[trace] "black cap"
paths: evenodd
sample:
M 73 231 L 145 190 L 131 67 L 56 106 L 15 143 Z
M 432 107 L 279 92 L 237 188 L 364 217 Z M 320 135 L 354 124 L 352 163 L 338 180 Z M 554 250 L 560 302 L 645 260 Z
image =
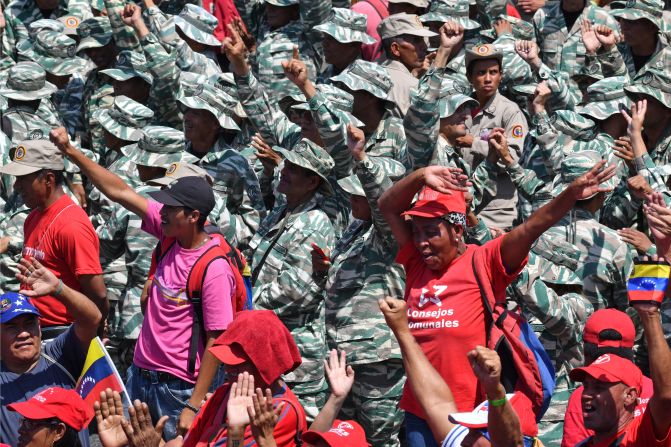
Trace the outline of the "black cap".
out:
M 201 215 L 208 216 L 215 205 L 215 198 L 212 188 L 206 180 L 200 177 L 194 176 L 188 176 L 180 178 L 162 190 L 154 192 L 150 192 L 149 195 L 158 202 L 168 206 L 185 207 L 200 211 Z

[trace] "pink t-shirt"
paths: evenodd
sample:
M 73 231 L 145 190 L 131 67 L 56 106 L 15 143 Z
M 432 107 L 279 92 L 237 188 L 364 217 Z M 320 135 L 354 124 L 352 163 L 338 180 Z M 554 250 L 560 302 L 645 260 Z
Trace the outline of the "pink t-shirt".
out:
M 196 362 L 195 374 L 189 374 L 187 370 L 190 340 L 194 311 L 186 295 L 186 282 L 191 268 L 198 258 L 210 247 L 218 243 L 213 239 L 198 249 L 184 249 L 177 242 L 164 254 L 159 263 L 150 290 L 142 327 L 134 354 L 134 364 L 141 368 L 169 373 L 191 383 L 195 383 L 203 351 L 202 338 Z M 217 259 L 210 265 L 205 274 L 202 295 L 202 304 L 205 330 L 225 330 L 233 318 L 231 296 L 235 289 L 235 280 L 228 262 L 223 259 Z M 161 225 L 160 211 L 162 205 L 150 199 L 146 216 L 141 228 L 161 241 L 164 237 Z
M 361 1 L 352 5 L 351 9 L 356 12 L 364 14 L 367 16 L 367 33 L 378 41 L 373 44 L 362 45 L 362 55 L 364 60 L 375 62 L 382 54 L 380 37 L 377 31 L 378 24 L 389 14 L 387 10 L 388 0 L 380 0 L 376 2 L 376 6 L 382 6 L 386 9 L 380 12 L 386 15 L 381 17 L 377 9 L 366 1 Z

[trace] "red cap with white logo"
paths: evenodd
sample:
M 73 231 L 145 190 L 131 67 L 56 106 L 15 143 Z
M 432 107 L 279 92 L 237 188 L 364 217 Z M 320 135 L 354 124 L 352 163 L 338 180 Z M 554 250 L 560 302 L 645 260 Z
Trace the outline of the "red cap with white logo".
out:
M 364 430 L 357 422 L 350 420 L 345 421 L 335 420 L 331 429 L 327 432 L 306 431 L 302 437 L 303 441 L 313 444 L 320 440 L 325 442 L 332 447 L 368 447 L 371 445 L 367 442 Z
M 631 361 L 613 354 L 603 354 L 588 366 L 573 369 L 569 374 L 570 380 L 584 382 L 586 375 L 602 382 L 614 383 L 621 382 L 630 387 L 636 387 L 640 395 L 642 384 L 642 373 L 638 367 Z
M 93 409 L 89 407 L 75 390 L 68 390 L 58 387 L 52 387 L 44 390 L 35 395 L 27 401 L 15 403 L 8 405 L 9 409 L 17 412 L 27 419 L 45 419 L 56 418 L 75 430 L 80 431 L 87 427 L 94 415 Z

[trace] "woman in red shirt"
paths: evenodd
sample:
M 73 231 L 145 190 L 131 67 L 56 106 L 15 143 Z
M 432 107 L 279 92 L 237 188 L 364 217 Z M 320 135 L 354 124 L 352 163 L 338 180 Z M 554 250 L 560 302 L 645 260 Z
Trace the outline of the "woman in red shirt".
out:
M 503 298 L 506 286 L 514 279 L 524 265 L 531 246 L 538 237 L 567 213 L 576 202 L 604 190 L 600 184 L 614 175 L 614 166 L 603 169 L 605 162 L 599 162 L 591 171 L 574 181 L 566 190 L 520 225 L 504 235 L 481 246 L 467 245 L 463 242 L 466 207 L 464 196 L 466 178 L 459 169 L 437 166 L 432 166 L 414 171 L 387 191 L 380 199 L 379 205 L 401 248 L 396 260 L 406 268 L 406 288 L 405 297 L 408 307 L 409 327 L 428 358 L 450 387 L 460 412 L 471 411 L 479 401 L 477 378 L 472 374 L 466 354 L 478 345 L 486 345 L 484 309 L 480 292 L 473 270 L 473 256 L 478 253 L 478 266 L 489 278 L 496 298 Z M 407 385 L 400 404 L 406 412 L 408 442 L 410 446 L 436 446 L 421 409 Z M 489 136 L 498 145 L 507 144 L 502 131 L 497 129 Z M 418 192 L 419 196 L 413 206 L 412 201 Z

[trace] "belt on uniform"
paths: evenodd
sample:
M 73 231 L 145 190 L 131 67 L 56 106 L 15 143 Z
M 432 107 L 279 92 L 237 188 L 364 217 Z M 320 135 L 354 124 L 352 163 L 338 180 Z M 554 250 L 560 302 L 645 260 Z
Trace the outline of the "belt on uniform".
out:
M 159 371 L 152 371 L 141 368 L 136 366 L 141 376 L 146 379 L 151 380 L 153 372 L 156 376 L 157 380 L 160 382 L 167 382 L 176 380 L 183 381 L 183 380 L 171 374 L 165 372 Z

